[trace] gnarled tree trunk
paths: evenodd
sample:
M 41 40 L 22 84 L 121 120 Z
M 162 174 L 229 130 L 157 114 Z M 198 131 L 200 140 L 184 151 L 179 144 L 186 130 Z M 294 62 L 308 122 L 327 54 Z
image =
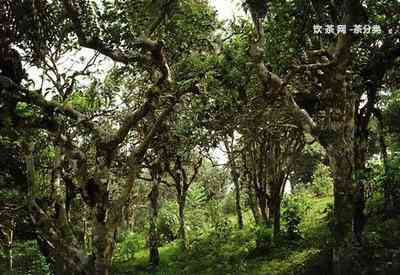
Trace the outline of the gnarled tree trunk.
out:
M 113 254 L 115 243 L 115 231 L 112 226 L 107 223 L 106 216 L 106 210 L 103 205 L 99 205 L 96 209 L 96 217 L 94 230 L 93 235 L 93 245 L 94 265 L 95 275 L 109 275 L 111 271 L 112 256 Z
M 339 127 L 333 129 L 331 143 L 326 147 L 329 160 L 332 171 L 334 182 L 334 235 L 335 241 L 333 251 L 333 267 L 335 275 L 339 275 L 346 274 L 349 262 L 345 251 L 351 244 L 351 233 L 354 232 L 354 222 L 353 218 L 355 209 L 354 204 L 356 191 L 354 177 L 354 150 L 353 152 L 354 125 L 353 112 L 343 112 L 340 118 L 345 120 L 339 124 L 335 124 Z
M 149 233 L 149 261 L 151 266 L 154 267 L 158 266 L 160 259 L 158 247 L 159 243 L 159 238 L 157 228 L 158 208 L 159 186 L 159 182 L 156 180 L 152 180 L 152 188 L 149 195 Z

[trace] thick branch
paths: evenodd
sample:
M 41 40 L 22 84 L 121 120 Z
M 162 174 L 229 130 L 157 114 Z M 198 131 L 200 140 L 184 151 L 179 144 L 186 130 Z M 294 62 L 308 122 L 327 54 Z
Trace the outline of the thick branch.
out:
M 96 124 L 88 119 L 85 115 L 74 109 L 69 105 L 63 105 L 57 102 L 53 101 L 49 101 L 44 98 L 39 92 L 35 91 L 29 90 L 13 82 L 10 78 L 0 75 L 0 87 L 5 88 L 2 90 L 11 93 L 7 96 L 14 97 L 20 101 L 35 105 L 41 108 L 45 112 L 47 116 L 53 116 L 53 113 L 59 112 L 83 125 L 83 126 L 89 130 L 98 137 L 104 137 L 106 133 L 99 128 Z
M 200 158 L 193 166 L 193 173 L 188 183 L 188 187 L 192 184 L 196 177 L 202 164 L 202 158 Z
M 306 131 L 311 134 L 315 135 L 317 131 L 317 126 L 309 114 L 305 110 L 300 108 L 288 91 L 286 87 L 287 81 L 284 81 L 277 75 L 268 70 L 268 69 L 264 62 L 264 51 L 265 37 L 263 25 L 261 19 L 256 19 L 258 20 L 253 20 L 257 31 L 257 39 L 253 40 L 250 52 L 252 58 L 257 70 L 257 74 L 260 80 L 263 84 L 265 90 L 269 90 L 276 93 L 283 93 L 286 97 L 286 106 L 289 112 L 296 121 L 299 126 Z
M 137 148 L 131 156 L 130 159 L 136 164 L 141 161 L 145 154 L 153 139 L 155 135 L 158 131 L 159 130 L 162 123 L 168 116 L 173 110 L 177 101 L 178 100 L 174 100 L 169 106 L 164 109 L 150 130 L 145 137 L 143 141 Z
M 126 64 L 131 64 L 137 62 L 145 64 L 154 65 L 159 69 L 162 74 L 160 79 L 160 83 L 166 82 L 171 84 L 172 80 L 171 72 L 165 55 L 164 49 L 162 44 L 156 41 L 153 41 L 147 38 L 138 39 L 135 44 L 139 52 L 133 52 L 123 51 L 120 49 L 109 46 L 97 36 L 89 36 L 85 31 L 81 19 L 81 15 L 79 12 L 79 5 L 73 0 L 63 0 L 65 10 L 68 17 L 72 21 L 75 33 L 77 35 L 80 45 L 97 51 L 117 62 L 120 62 Z M 146 51 L 146 54 L 140 53 L 141 50 Z
M 130 130 L 137 126 L 140 120 L 144 118 L 147 115 L 151 108 L 152 104 L 152 99 L 149 99 L 145 101 L 145 102 L 139 109 L 132 113 L 126 116 L 120 127 L 117 132 L 110 140 L 106 145 L 109 149 L 113 151 L 126 137 L 129 134 Z

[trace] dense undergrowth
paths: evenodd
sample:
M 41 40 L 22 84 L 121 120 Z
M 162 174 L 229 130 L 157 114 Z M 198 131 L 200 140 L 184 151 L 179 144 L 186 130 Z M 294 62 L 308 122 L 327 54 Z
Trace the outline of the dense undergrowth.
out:
M 144 247 L 135 253 L 131 259 L 124 261 L 114 256 L 114 270 L 115 274 L 233 274 L 298 274 L 305 271 L 310 263 L 314 262 L 324 250 L 329 238 L 328 222 L 330 197 L 314 197 L 308 194 L 301 194 L 292 197 L 284 203 L 283 213 L 284 221 L 282 235 L 276 240 L 272 240 L 272 232 L 268 229 L 261 229 L 255 226 L 250 213 L 245 213 L 245 226 L 242 230 L 236 229 L 234 216 L 222 219 L 214 226 L 192 232 L 185 249 L 179 241 L 174 241 L 163 245 L 160 249 L 160 266 L 156 269 L 151 269 L 148 264 L 148 251 Z M 261 239 L 270 244 L 262 249 L 258 248 L 256 242 Z M 118 245 L 123 246 L 123 242 Z
M 200 220 L 198 226 L 188 230 L 188 240 L 185 248 L 179 240 L 164 240 L 160 248 L 160 265 L 153 269 L 149 264 L 148 253 L 145 234 L 129 231 L 122 233 L 119 239 L 113 259 L 113 275 L 146 274 L 172 275 L 179 274 L 227 274 L 316 275 L 331 274 L 331 251 L 332 197 L 328 195 L 319 196 L 311 192 L 305 191 L 286 197 L 283 203 L 282 216 L 282 233 L 278 239 L 272 241 L 272 230 L 255 226 L 251 212 L 244 212 L 244 229 L 237 229 L 236 218 L 233 214 L 211 217 L 207 220 Z M 383 275 L 400 275 L 400 220 L 398 216 L 387 216 L 383 210 L 383 197 L 378 191 L 367 203 L 366 212 L 368 218 L 364 233 L 363 246 L 347 250 L 347 260 L 351 268 L 350 274 Z M 18 242 L 14 250 L 15 264 L 14 274 L 50 275 L 45 259 L 39 254 L 36 243 L 31 242 Z M 199 213 L 189 210 L 188 218 Z M 261 240 L 266 245 L 261 248 L 256 243 Z
M 245 226 L 242 230 L 236 229 L 234 216 L 223 220 L 219 226 L 191 232 L 186 248 L 178 241 L 166 243 L 160 247 L 160 264 L 158 268 L 151 268 L 148 263 L 148 250 L 144 247 L 139 248 L 128 261 L 121 261 L 120 256 L 114 257 L 114 273 L 119 275 L 138 274 L 244 274 L 298 275 L 331 274 L 331 235 L 330 231 L 331 221 L 332 198 L 328 196 L 315 196 L 308 193 L 301 193 L 293 196 L 283 204 L 283 225 L 281 237 L 272 241 L 272 233 L 267 230 L 260 233 L 260 229 L 255 226 L 250 213 L 245 213 Z M 349 274 L 380 274 L 391 275 L 400 274 L 400 221 L 398 217 L 387 217 L 382 213 L 382 199 L 378 197 L 372 199 L 367 208 L 368 224 L 365 229 L 363 247 L 349 250 L 347 255 L 351 270 Z M 296 227 L 296 232 L 290 232 L 290 218 L 284 215 L 300 205 L 302 209 L 295 209 L 296 214 L 300 220 Z M 257 248 L 256 240 L 263 237 L 265 241 L 270 242 L 270 246 L 261 249 Z

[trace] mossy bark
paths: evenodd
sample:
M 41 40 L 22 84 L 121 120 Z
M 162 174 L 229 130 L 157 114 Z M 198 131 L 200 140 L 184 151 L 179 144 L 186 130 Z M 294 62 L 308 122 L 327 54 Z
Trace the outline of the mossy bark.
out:
M 154 267 L 158 266 L 160 259 L 158 247 L 159 243 L 159 238 L 157 230 L 158 207 L 159 187 L 159 183 L 156 181 L 152 181 L 152 188 L 149 195 L 149 261 L 151 266 Z
M 180 196 L 179 194 L 177 200 L 178 206 L 179 224 L 178 236 L 185 244 L 186 240 L 185 219 L 185 211 L 186 199 L 186 195 L 182 194 Z

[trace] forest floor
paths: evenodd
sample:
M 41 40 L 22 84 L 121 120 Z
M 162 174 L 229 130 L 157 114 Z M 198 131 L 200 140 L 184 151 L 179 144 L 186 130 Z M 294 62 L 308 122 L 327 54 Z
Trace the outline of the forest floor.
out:
M 177 241 L 166 243 L 159 248 L 160 254 L 160 265 L 155 269 L 150 269 L 148 262 L 148 251 L 145 247 L 145 236 L 132 232 L 134 239 L 125 243 L 125 250 L 120 254 L 116 253 L 113 268 L 113 275 L 149 274 L 160 275 L 177 275 L 181 274 L 200 275 L 233 275 L 240 274 L 259 275 L 331 275 L 330 250 L 331 236 L 329 228 L 331 224 L 330 219 L 332 212 L 332 196 L 316 197 L 309 194 L 301 195 L 295 205 L 306 206 L 303 212 L 301 221 L 297 228 L 300 234 L 297 238 L 290 238 L 287 234 L 288 224 L 282 223 L 282 237 L 275 241 L 268 247 L 262 250 L 256 248 L 256 239 L 261 236 L 256 232 L 250 212 L 245 213 L 245 227 L 241 230 L 235 228 L 236 220 L 234 215 L 224 218 L 222 223 L 211 225 L 207 224 L 203 229 L 188 231 L 188 240 L 186 249 Z M 378 193 L 377 197 L 369 198 L 366 208 L 368 220 L 364 233 L 363 247 L 353 249 L 346 252 L 348 262 L 354 270 L 346 274 L 357 275 L 400 275 L 400 216 L 387 216 L 383 210 L 383 204 L 382 195 Z M 35 241 L 17 243 L 15 250 L 15 270 L 12 274 L 24 274 L 50 275 L 44 257 L 40 255 Z M 129 256 L 129 259 L 122 259 L 121 255 Z M 0 261 L 0 274 L 10 274 L 1 272 L 2 268 Z M 142 248 L 136 248 L 138 242 Z
M 160 247 L 160 265 L 156 270 L 150 271 L 148 265 L 148 250 L 138 251 L 135 255 L 133 263 L 127 263 L 118 268 L 117 274 L 163 274 L 167 275 L 184 274 L 265 274 L 278 275 L 303 274 L 308 269 L 321 259 L 330 234 L 327 224 L 327 209 L 332 200 L 330 197 L 311 198 L 307 212 L 299 226 L 301 237 L 292 240 L 282 237 L 279 241 L 275 241 L 267 251 L 256 251 L 255 246 L 255 235 L 250 215 L 245 215 L 245 228 L 241 230 L 236 229 L 230 230 L 216 230 L 219 232 L 209 232 L 189 241 L 189 248 L 183 250 L 177 241 Z

